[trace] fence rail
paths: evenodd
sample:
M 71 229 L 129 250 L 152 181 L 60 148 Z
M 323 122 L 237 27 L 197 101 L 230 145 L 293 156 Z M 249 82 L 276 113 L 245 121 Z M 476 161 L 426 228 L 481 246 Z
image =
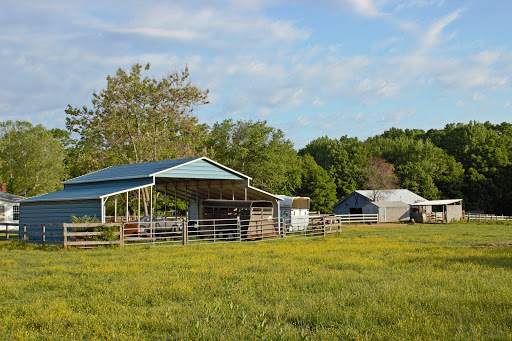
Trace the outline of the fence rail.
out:
M 100 245 L 118 245 L 122 246 L 143 245 L 179 245 L 273 240 L 294 237 L 322 237 L 329 233 L 340 232 L 342 224 L 359 223 L 378 223 L 378 214 L 326 215 L 317 214 L 303 220 L 295 220 L 279 218 L 242 220 L 238 217 L 227 219 L 206 219 L 196 220 L 181 218 L 176 220 L 168 219 L 153 221 L 142 221 L 134 220 L 126 222 L 109 223 L 105 224 L 98 223 L 88 224 L 36 224 L 19 226 L 19 231 L 9 231 L 9 233 L 19 234 L 20 238 L 32 243 L 59 244 L 66 248 L 70 246 L 84 248 L 94 247 Z M 115 228 L 113 240 L 98 240 L 104 232 L 78 232 L 77 229 L 103 227 L 105 226 Z
M 19 233 L 19 223 L 0 222 L 0 227 L 2 227 L 6 229 L 4 230 L 0 230 L 0 236 L 1 236 L 5 235 L 5 239 L 8 240 L 10 239 L 10 235 L 18 235 Z
M 465 220 L 470 221 L 512 221 L 512 216 L 497 215 L 491 214 L 483 214 L 467 213 L 465 216 Z

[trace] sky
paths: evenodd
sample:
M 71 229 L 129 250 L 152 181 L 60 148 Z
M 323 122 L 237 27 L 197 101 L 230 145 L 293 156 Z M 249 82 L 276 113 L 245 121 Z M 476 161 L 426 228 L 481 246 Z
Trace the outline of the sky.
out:
M 498 123 L 511 120 L 512 33 L 512 1 L 506 0 L 315 0 L 239 0 L 139 1 L 2 0 L 0 4 L 0 121 L 24 120 L 50 128 L 65 128 L 66 107 L 91 107 L 92 94 L 105 88 L 107 75 L 115 75 L 118 68 L 129 70 L 134 63 L 151 63 L 149 77 L 160 78 L 188 66 L 192 82 L 202 89 L 209 89 L 210 104 L 197 107 L 194 111 L 200 122 L 210 125 L 228 118 L 235 120 L 266 120 L 270 126 L 283 130 L 298 150 L 317 137 L 338 138 L 345 135 L 362 139 L 380 134 L 391 127 L 415 129 L 441 129 L 448 123 L 476 121 Z

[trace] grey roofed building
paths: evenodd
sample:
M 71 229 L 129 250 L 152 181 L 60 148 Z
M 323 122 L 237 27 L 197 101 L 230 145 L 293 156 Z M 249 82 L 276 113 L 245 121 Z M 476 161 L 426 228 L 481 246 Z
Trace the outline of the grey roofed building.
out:
M 20 212 L 20 225 L 55 224 L 71 222 L 71 216 L 94 216 L 104 222 L 106 218 L 106 203 L 109 198 L 115 198 L 119 195 L 128 196 L 128 192 L 137 191 L 146 187 L 150 193 L 157 192 L 183 200 L 189 203 L 189 215 L 195 219 L 200 219 L 201 201 L 208 199 L 269 200 L 276 206 L 280 198 L 250 185 L 251 178 L 205 157 L 162 161 L 116 166 L 107 168 L 63 182 L 64 190 L 33 197 L 21 201 Z M 276 207 L 275 214 L 280 211 Z
M 406 189 L 396 189 L 392 190 L 384 190 L 378 191 L 377 200 L 372 200 L 375 194 L 374 190 L 356 190 L 332 206 L 334 214 L 379 214 L 382 221 L 389 221 L 408 220 L 410 216 L 410 210 L 409 205 L 426 200 L 426 199 Z M 391 207 L 395 207 L 393 214 L 383 213 L 392 211 Z M 398 217 L 401 219 L 389 220 L 392 218 Z M 396 210 L 404 211 L 400 213 Z

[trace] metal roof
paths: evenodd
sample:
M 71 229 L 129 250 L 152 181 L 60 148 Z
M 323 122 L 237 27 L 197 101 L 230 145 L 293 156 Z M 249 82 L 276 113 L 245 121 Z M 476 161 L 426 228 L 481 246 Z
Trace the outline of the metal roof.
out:
M 23 202 L 42 201 L 60 201 L 75 200 L 98 199 L 107 196 L 113 195 L 140 188 L 153 184 L 152 178 L 148 178 L 146 179 L 137 179 L 129 181 L 119 181 L 106 184 L 101 184 L 93 186 L 71 186 L 63 190 L 42 195 L 23 200 Z
M 172 168 L 200 159 L 201 158 L 189 158 L 185 159 L 169 160 L 143 163 L 113 166 L 91 173 L 72 179 L 62 182 L 65 184 L 72 184 L 92 182 L 116 180 L 136 178 L 144 177 L 148 177 L 155 173 L 157 173 Z
M 0 191 L 0 200 L 8 201 L 13 202 L 17 202 L 26 198 L 24 197 Z
M 401 201 L 389 201 L 385 202 L 370 202 L 367 204 L 372 204 L 378 207 L 402 207 L 406 206 L 408 207 L 409 205 Z
M 391 190 L 379 190 L 379 198 L 378 202 L 395 201 L 401 201 L 407 204 L 413 204 L 416 202 L 421 202 L 426 200 L 426 199 L 406 189 L 393 189 Z M 357 193 L 369 199 L 373 197 L 374 191 L 372 190 L 356 190 L 345 197 L 332 206 L 332 208 L 336 207 L 347 199 L 351 196 Z
M 425 201 L 412 204 L 410 205 L 417 206 L 435 206 L 448 205 L 462 202 L 463 199 L 447 199 L 443 200 L 439 200 Z

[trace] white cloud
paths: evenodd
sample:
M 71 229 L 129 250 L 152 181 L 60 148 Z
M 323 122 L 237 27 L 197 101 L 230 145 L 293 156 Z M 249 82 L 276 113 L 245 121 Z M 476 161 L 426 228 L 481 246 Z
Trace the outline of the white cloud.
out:
M 451 23 L 460 17 L 460 14 L 464 11 L 461 9 L 459 9 L 436 21 L 428 27 L 428 28 L 422 35 L 420 39 L 420 45 L 418 51 L 419 54 L 424 54 L 430 51 L 434 47 L 440 43 L 443 39 L 442 33 L 445 28 Z

